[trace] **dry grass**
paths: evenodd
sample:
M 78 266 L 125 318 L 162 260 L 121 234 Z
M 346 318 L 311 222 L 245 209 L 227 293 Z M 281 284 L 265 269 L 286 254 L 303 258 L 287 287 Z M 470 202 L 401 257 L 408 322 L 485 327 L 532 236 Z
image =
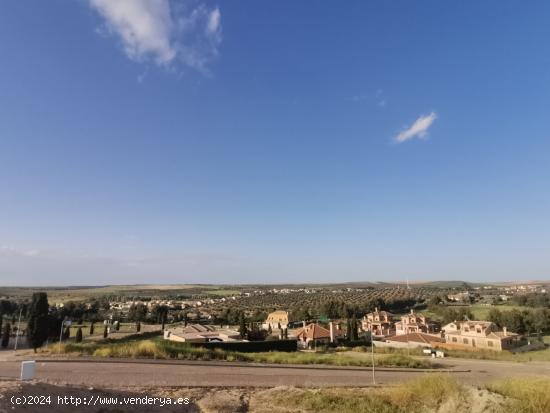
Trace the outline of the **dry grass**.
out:
M 506 397 L 504 406 L 506 411 L 518 413 L 546 413 L 550 412 L 550 378 L 539 378 L 534 377 L 530 378 L 512 378 L 504 380 L 500 380 L 487 385 L 487 389 Z
M 372 366 L 371 358 L 360 358 L 344 353 L 328 353 L 278 352 L 242 353 L 217 349 L 213 350 L 159 339 L 147 339 L 133 338 L 128 340 L 100 342 L 65 343 L 61 345 L 61 352 L 58 344 L 51 345 L 48 349 L 52 354 L 63 353 L 77 355 L 87 355 L 96 357 L 129 358 L 171 359 L 194 360 L 215 360 L 238 361 L 279 364 L 319 365 L 348 366 L 368 367 Z M 427 360 L 419 360 L 400 354 L 388 354 L 390 355 L 377 356 L 375 360 L 376 365 L 382 367 L 431 368 L 436 366 Z
M 313 412 L 330 413 L 342 412 L 351 413 L 413 413 L 446 411 L 444 406 L 453 406 L 452 412 L 470 412 L 466 398 L 467 391 L 448 375 L 428 375 L 396 387 L 388 389 L 295 389 L 291 388 L 267 390 L 251 400 L 251 406 L 259 411 L 262 405 L 273 406 L 273 411 Z

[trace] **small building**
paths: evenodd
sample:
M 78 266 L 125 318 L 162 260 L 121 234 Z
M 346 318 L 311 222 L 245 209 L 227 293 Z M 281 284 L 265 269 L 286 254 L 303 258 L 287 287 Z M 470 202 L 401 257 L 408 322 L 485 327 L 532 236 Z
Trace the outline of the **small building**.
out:
M 423 333 L 428 334 L 435 333 L 437 325 L 428 318 L 421 314 L 415 313 L 413 309 L 411 309 L 410 313 L 402 316 L 400 321 L 395 323 L 395 334 L 398 335 L 413 333 Z
M 214 326 L 208 325 L 193 324 L 186 326 L 181 326 L 165 330 L 163 339 L 180 342 L 187 342 L 200 343 L 213 342 L 242 341 L 241 338 L 240 333 L 236 331 L 227 329 L 218 329 Z
M 385 311 L 380 311 L 375 307 L 375 311 L 367 314 L 363 317 L 362 322 L 362 330 L 370 332 L 374 336 L 380 337 L 393 335 L 395 331 L 393 324 L 393 314 L 389 312 Z
M 263 326 L 264 329 L 284 329 L 288 328 L 288 325 L 291 321 L 290 317 L 287 311 L 278 310 L 280 311 L 275 311 L 269 314 Z
M 340 327 L 331 322 L 329 325 L 329 330 L 316 323 L 312 323 L 302 328 L 298 329 L 294 335 L 295 335 L 298 341 L 298 346 L 304 348 L 310 348 L 318 344 L 325 344 L 334 343 L 344 338 L 344 333 Z
M 459 293 L 447 295 L 447 299 L 450 301 L 459 302 L 469 302 L 471 296 L 469 291 L 465 291 Z
M 521 336 L 515 333 L 509 332 L 505 326 L 501 331 L 494 323 L 487 321 L 474 321 L 469 320 L 465 321 L 455 321 L 448 324 L 443 327 L 443 333 L 446 344 L 456 348 L 473 349 L 480 349 L 500 351 L 514 348 L 521 345 Z

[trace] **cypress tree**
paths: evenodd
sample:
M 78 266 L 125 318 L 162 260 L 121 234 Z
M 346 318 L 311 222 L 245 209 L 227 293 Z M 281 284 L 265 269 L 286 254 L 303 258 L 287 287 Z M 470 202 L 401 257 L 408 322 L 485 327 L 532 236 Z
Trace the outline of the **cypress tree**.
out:
M 46 340 L 48 336 L 48 314 L 49 306 L 47 296 L 47 294 L 43 292 L 36 292 L 38 293 L 33 293 L 32 300 L 29 311 L 30 314 L 27 326 L 27 333 L 29 342 L 35 352 Z
M 356 318 L 355 313 L 352 315 L 351 324 L 351 339 L 352 341 L 356 341 L 358 339 L 357 334 L 358 336 L 357 327 L 357 322 Z
M 5 324 L 2 335 L 1 343 L 1 347 L 3 348 L 7 348 L 9 343 L 10 336 L 11 330 L 11 326 L 9 322 Z
M 247 330 L 246 321 L 244 315 L 245 314 L 241 314 L 239 320 L 239 331 L 241 338 L 244 338 L 246 336 L 248 331 Z
M 90 325 L 89 334 L 92 335 L 94 334 L 94 322 L 92 321 Z
M 139 321 L 137 321 L 136 326 L 136 332 L 140 332 L 141 330 L 141 322 Z
M 82 328 L 80 327 L 78 327 L 75 338 L 75 342 L 78 343 L 82 342 L 83 335 L 82 332 Z
M 106 324 L 104 327 L 104 329 L 103 336 L 105 340 L 108 336 L 108 328 Z

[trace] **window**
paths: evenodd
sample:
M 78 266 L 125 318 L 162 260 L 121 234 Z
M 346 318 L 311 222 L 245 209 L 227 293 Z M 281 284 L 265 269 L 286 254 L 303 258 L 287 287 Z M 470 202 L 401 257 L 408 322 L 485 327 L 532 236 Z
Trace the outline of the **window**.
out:
M 469 332 L 469 327 L 464 327 L 464 331 Z
M 482 332 L 480 328 L 477 328 L 476 331 L 478 334 L 482 334 L 480 333 Z
M 493 341 L 489 340 L 488 339 L 487 345 L 488 343 L 488 347 L 493 347 L 494 345 Z
M 468 344 L 468 339 L 466 338 L 464 338 L 463 341 L 464 344 Z
M 457 342 L 457 338 L 456 337 L 452 337 L 452 341 L 455 342 Z

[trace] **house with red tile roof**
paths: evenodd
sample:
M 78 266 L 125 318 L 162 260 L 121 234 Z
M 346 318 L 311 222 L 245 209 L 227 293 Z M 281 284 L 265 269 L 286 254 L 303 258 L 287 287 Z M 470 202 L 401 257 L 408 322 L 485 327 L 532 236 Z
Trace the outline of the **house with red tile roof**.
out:
M 319 344 L 328 344 L 332 342 L 336 342 L 344 338 L 344 333 L 340 327 L 331 322 L 328 329 L 316 323 L 312 323 L 304 327 L 297 330 L 294 335 L 297 337 L 299 347 L 305 348 L 309 348 Z
M 477 321 L 468 320 L 464 321 L 455 321 L 448 324 L 442 328 L 446 344 L 454 347 L 468 349 L 482 349 L 500 351 L 514 348 L 522 344 L 520 335 L 508 331 L 505 326 L 501 331 L 494 323 L 487 321 Z
M 389 336 L 395 334 L 395 329 L 393 323 L 393 314 L 389 312 L 385 311 L 380 311 L 375 307 L 375 311 L 367 314 L 363 317 L 362 322 L 362 329 L 365 331 L 371 332 L 373 336 L 381 337 L 384 336 Z

